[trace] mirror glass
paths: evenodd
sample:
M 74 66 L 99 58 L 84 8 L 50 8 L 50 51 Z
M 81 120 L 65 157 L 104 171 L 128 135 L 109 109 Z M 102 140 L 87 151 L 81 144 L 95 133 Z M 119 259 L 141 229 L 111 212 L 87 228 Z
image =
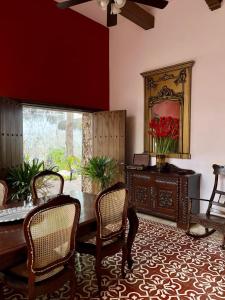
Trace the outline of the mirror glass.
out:
M 180 119 L 180 105 L 178 101 L 168 100 L 164 100 L 166 101 L 160 101 L 160 102 L 153 105 L 152 110 L 152 118 L 155 118 L 166 117 L 170 116 L 174 118 Z

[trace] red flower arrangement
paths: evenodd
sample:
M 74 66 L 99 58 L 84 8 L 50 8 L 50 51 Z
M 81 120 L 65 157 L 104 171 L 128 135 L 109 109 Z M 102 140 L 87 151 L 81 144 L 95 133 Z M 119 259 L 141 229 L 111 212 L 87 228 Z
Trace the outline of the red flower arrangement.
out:
M 153 136 L 155 144 L 155 149 L 157 154 L 164 154 L 168 153 L 175 152 L 178 144 L 179 134 L 179 119 L 170 116 L 168 117 L 164 117 L 156 118 L 152 119 L 149 123 L 149 134 Z

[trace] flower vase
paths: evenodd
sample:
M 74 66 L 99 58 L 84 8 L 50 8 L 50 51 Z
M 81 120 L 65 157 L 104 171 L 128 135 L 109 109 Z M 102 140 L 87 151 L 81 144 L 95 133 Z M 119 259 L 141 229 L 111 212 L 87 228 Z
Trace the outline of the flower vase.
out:
M 166 155 L 164 154 L 156 154 L 156 167 L 159 172 L 161 172 L 165 169 L 166 165 Z

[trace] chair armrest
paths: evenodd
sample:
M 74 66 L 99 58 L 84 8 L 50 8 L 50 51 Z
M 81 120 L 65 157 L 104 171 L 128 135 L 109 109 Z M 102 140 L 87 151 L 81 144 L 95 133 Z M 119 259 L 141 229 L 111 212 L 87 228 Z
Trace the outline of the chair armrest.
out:
M 193 200 L 204 201 L 209 202 L 211 200 L 199 198 L 190 198 L 191 202 Z
M 190 198 L 190 201 L 188 203 L 188 212 L 189 216 L 192 214 L 196 214 L 197 212 L 197 215 L 200 211 L 200 207 L 199 206 L 194 208 L 193 206 L 198 204 L 200 205 L 199 201 L 200 203 L 200 201 L 204 201 L 209 203 L 210 200 L 206 199 L 198 198 Z M 197 204 L 196 201 L 194 205 L 194 203 L 192 200 L 197 201 L 199 202 Z M 196 211 L 193 211 L 193 207 L 194 209 Z

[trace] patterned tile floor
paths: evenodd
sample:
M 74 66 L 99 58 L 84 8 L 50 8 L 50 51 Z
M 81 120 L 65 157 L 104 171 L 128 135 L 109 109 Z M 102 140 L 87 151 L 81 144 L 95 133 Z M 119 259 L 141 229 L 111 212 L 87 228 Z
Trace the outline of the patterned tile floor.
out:
M 134 266 L 132 272 L 127 271 L 126 279 L 120 279 L 120 273 L 121 253 L 105 259 L 103 263 L 104 271 L 102 279 L 103 291 L 101 295 L 101 300 L 116 300 L 120 299 L 129 300 L 208 300 L 225 299 L 225 251 L 221 250 L 220 246 L 221 240 L 216 236 L 199 240 L 195 240 L 186 236 L 184 231 L 177 229 L 176 227 L 141 218 L 139 229 L 133 249 Z M 94 261 L 92 257 L 88 256 L 81 256 L 77 261 L 77 276 L 78 282 L 77 299 L 82 300 L 98 300 L 97 291 L 96 279 L 93 265 Z M 24 300 L 26 298 L 5 287 L 4 292 L 7 300 Z M 61 290 L 52 295 L 50 299 L 67 299 L 68 291 L 66 284 Z M 42 300 L 47 299 L 45 296 L 38 299 Z

